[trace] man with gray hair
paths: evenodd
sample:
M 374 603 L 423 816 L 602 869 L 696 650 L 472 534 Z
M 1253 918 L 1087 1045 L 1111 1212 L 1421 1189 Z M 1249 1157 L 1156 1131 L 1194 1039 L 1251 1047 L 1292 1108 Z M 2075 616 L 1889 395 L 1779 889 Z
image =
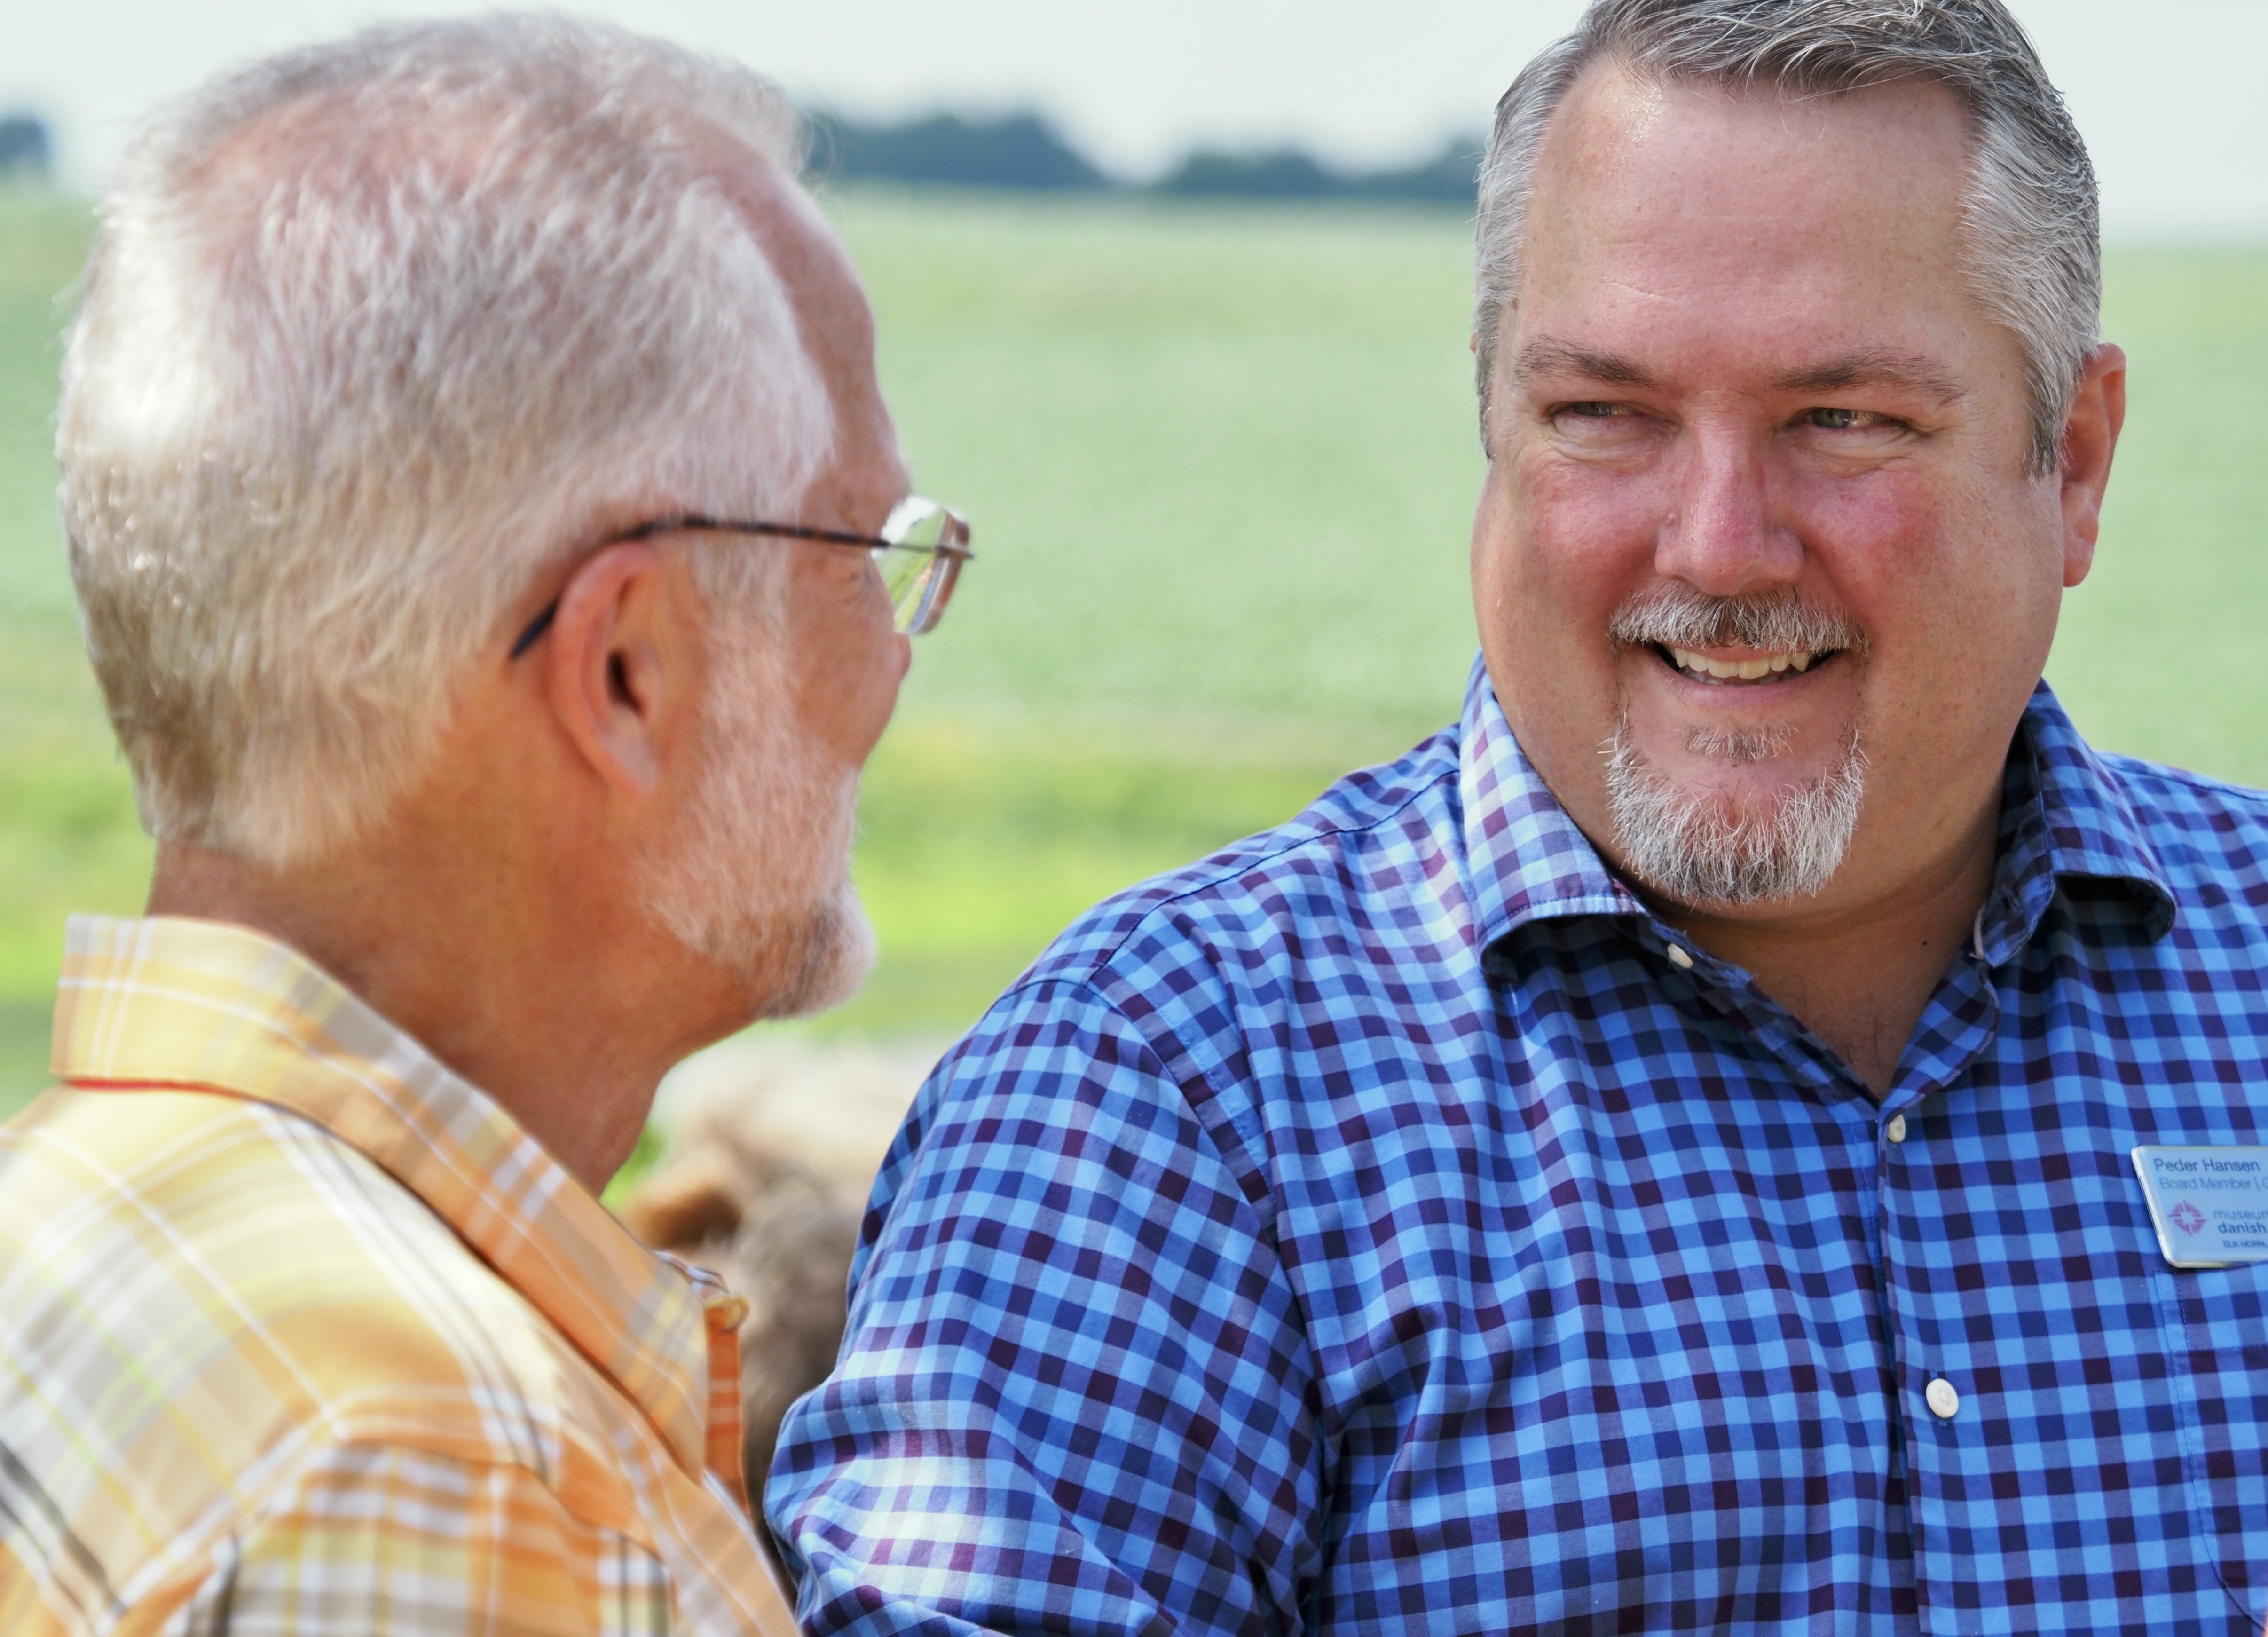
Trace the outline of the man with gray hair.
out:
M 797 183 L 798 122 L 768 81 L 621 32 L 538 18 L 384 28 L 232 73 L 161 113 L 139 138 L 109 196 L 69 345 L 60 417 L 63 509 L 90 651 L 158 853 L 146 919 L 73 921 L 55 1026 L 56 1087 L 0 1133 L 0 1628 L 11 1633 L 792 1632 L 740 1492 L 736 1298 L 641 1248 L 598 1204 L 672 1062 L 752 1020 L 827 1007 L 859 981 L 872 943 L 846 873 L 856 787 L 921 631 L 940 615 L 968 545 L 957 517 L 913 498 L 874 374 L 871 313 L 837 240 Z
M 815 1632 L 2259 1632 L 2268 1592 L 2268 798 L 2088 749 L 2041 681 L 2062 594 L 2088 571 L 2123 409 L 2124 358 L 2098 339 L 2095 194 L 2083 144 L 2001 0 L 1600 0 L 1506 95 L 1481 179 L 1476 339 L 1487 470 L 1471 545 L 1482 652 L 1461 721 L 1395 764 L 1351 776 L 1291 823 L 1107 903 L 1071 930 L 936 1071 L 878 1181 L 836 1375 L 789 1416 L 767 1497 Z

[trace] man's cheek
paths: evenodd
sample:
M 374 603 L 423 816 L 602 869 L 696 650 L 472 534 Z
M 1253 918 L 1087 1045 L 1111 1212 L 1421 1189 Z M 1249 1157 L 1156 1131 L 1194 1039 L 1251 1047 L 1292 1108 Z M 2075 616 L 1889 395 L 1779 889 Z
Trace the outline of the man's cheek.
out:
M 1573 648 L 1604 645 L 1608 624 L 1616 608 L 1654 582 L 1653 534 L 1647 520 L 1634 514 L 1630 507 L 1602 498 L 1560 507 L 1541 520 L 1530 549 L 1521 555 L 1523 613 L 1530 621 L 1556 626 L 1560 641 Z
M 1813 555 L 1855 588 L 1874 584 L 1893 591 L 1946 575 L 1956 565 L 1962 539 L 1977 533 L 1983 522 L 1971 498 L 1939 476 L 1908 467 L 1887 468 L 1854 478 L 1813 477 L 1789 485 L 1784 514 Z

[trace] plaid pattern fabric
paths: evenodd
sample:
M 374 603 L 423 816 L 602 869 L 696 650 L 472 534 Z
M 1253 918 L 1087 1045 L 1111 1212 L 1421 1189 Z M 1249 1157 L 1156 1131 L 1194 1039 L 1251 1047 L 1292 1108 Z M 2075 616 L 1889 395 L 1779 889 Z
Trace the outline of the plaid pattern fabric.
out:
M 1742 973 L 1683 945 L 1621 886 L 1537 778 L 1478 672 L 1461 723 L 1391 766 L 1349 777 L 1295 822 L 1103 904 L 1071 929 L 938 1067 L 879 1177 L 854 1276 L 851 1329 L 835 1377 L 792 1413 L 769 1489 L 771 1522 L 791 1545 L 806 1630 L 873 1632 L 2161 1632 L 2258 1633 L 2268 1611 L 2268 1265 L 2176 1273 L 2156 1246 L 2128 1151 L 2137 1143 L 2261 1144 L 2268 1082 L 2268 797 L 2089 751 L 2043 686 L 2008 762 L 2000 863 L 1972 946 L 1953 957 L 1882 1104 Z M 1940 1379 L 1958 1395 L 1948 1419 L 1925 1395 Z
M 55 1020 L 56 1088 L 0 1132 L 0 1623 L 5 1633 L 333 1633 L 792 1632 L 792 1622 L 738 1508 L 737 1361 L 729 1345 L 738 1299 L 647 1252 L 496 1105 L 293 951 L 246 930 L 207 922 L 74 920 Z

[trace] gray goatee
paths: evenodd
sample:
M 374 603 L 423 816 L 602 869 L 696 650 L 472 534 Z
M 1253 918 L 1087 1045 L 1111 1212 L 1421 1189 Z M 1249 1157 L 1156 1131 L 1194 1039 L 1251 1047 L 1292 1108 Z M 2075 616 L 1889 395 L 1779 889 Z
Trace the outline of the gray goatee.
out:
M 1645 883 L 1678 903 L 1733 906 L 1815 896 L 1839 869 L 1855 829 L 1863 795 L 1865 757 L 1854 730 L 1838 765 L 1822 777 L 1794 785 L 1764 803 L 1749 806 L 1681 786 L 1647 762 L 1632 741 L 1626 711 L 1604 749 L 1609 815 L 1627 868 Z M 1784 594 L 1719 599 L 1674 583 L 1663 586 L 1617 610 L 1609 630 L 1617 646 L 1745 647 L 1765 652 L 1864 652 L 1864 636 L 1846 616 Z M 1785 753 L 1796 737 L 1792 728 L 1772 725 L 1753 730 L 1697 729 L 1686 740 L 1689 753 L 1738 763 L 1766 763 Z

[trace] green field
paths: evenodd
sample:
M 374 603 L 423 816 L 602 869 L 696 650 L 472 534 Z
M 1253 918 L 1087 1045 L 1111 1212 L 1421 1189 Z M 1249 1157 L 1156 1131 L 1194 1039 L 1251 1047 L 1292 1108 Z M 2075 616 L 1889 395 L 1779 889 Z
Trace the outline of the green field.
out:
M 1478 463 L 1469 390 L 1466 227 L 1454 213 L 1418 210 L 1049 202 L 851 192 L 828 201 L 872 285 L 882 332 L 881 372 L 922 488 L 968 511 L 981 552 L 944 627 L 921 642 L 902 712 L 870 773 L 857 869 L 885 950 L 868 992 L 825 1028 L 939 1036 L 963 1024 L 1065 920 L 1098 895 L 1290 813 L 1340 769 L 1392 752 L 1454 712 L 1473 645 L 1462 561 Z M 2132 409 L 2095 577 L 2070 601 L 2051 675 L 2098 743 L 2268 784 L 2268 651 L 2249 627 L 2268 609 L 2268 250 L 2118 252 L 2110 258 L 2107 327 L 2133 354 Z M 86 225 L 76 205 L 0 192 L 0 1106 L 37 1084 L 63 916 L 71 908 L 132 911 L 148 858 L 77 648 L 52 508 L 51 422 L 58 330 Z

